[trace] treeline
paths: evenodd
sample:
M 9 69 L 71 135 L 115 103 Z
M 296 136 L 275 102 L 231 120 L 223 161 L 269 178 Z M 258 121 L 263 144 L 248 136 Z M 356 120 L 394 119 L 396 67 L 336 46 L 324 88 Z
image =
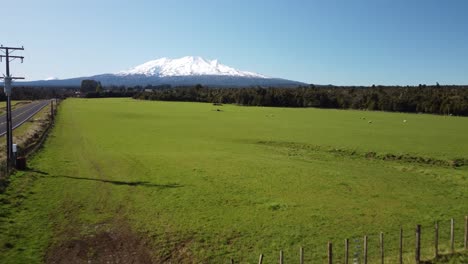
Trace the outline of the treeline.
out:
M 115 86 L 103 87 L 101 83 L 97 81 L 89 79 L 85 79 L 87 80 L 82 80 L 80 88 L 80 96 L 87 98 L 105 98 L 128 97 L 132 97 L 136 95 L 138 89 L 140 91 L 144 89 L 140 86 L 133 88 L 127 88 L 124 86 Z
M 137 99 L 171 101 L 181 101 L 202 102 L 236 104 L 250 106 L 302 107 L 372 110 L 399 112 L 422 113 L 468 116 L 468 86 L 443 86 L 439 85 L 429 86 L 424 85 L 403 87 L 399 86 L 346 87 L 330 86 L 317 86 L 313 85 L 294 88 L 208 88 L 198 85 L 193 87 L 184 87 L 146 90 L 137 94 L 133 97 Z
M 58 88 L 60 87 L 34 87 L 20 86 L 16 86 L 12 88 L 11 100 L 35 100 L 44 99 L 59 98 L 63 98 L 67 97 L 74 96 L 74 94 L 77 89 L 76 88 L 64 87 Z M 0 92 L 0 101 L 6 101 L 6 95 L 2 92 Z
M 82 97 L 89 98 L 113 98 L 128 97 L 132 97 L 136 96 L 137 92 L 136 91 L 118 90 L 105 90 L 107 91 L 93 92 L 89 92 L 83 95 L 85 96 Z

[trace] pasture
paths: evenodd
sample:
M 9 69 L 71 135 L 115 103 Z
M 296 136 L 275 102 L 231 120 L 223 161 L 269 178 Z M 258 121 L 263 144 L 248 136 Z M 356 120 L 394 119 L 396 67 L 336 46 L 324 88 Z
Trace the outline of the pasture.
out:
M 29 162 L 30 171 L 13 174 L 8 190 L 0 196 L 0 258 L 2 263 L 36 263 L 55 257 L 57 250 L 75 246 L 72 241 L 86 241 L 106 232 L 129 239 L 139 248 L 150 252 L 151 259 L 160 261 L 210 263 L 227 263 L 231 257 L 238 263 L 255 263 L 260 253 L 265 255 L 265 264 L 277 261 L 279 249 L 284 251 L 286 264 L 298 258 L 299 246 L 305 247 L 305 261 L 325 262 L 327 241 L 333 241 L 336 246 L 336 259 L 342 257 L 342 245 L 345 238 L 351 238 L 351 253 L 365 234 L 369 235 L 371 258 L 377 258 L 378 232 L 385 232 L 389 263 L 396 257 L 398 229 L 403 225 L 407 250 L 404 259 L 413 260 L 414 225 L 423 224 L 423 257 L 431 257 L 432 226 L 435 220 L 441 220 L 441 250 L 448 251 L 448 220 L 455 216 L 457 247 L 462 243 L 462 221 L 468 210 L 468 166 L 464 163 L 468 157 L 468 118 L 415 114 L 315 109 L 249 107 L 195 103 L 139 101 L 131 99 L 67 99 L 60 106 L 56 124 L 44 146 Z

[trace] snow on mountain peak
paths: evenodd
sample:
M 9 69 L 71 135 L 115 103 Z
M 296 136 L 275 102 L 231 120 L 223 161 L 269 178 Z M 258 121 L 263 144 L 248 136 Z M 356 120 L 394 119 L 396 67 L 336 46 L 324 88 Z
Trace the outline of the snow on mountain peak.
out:
M 124 76 L 131 75 L 140 75 L 164 77 L 173 76 L 209 75 L 235 76 L 240 77 L 267 78 L 267 77 L 256 73 L 238 70 L 219 63 L 219 60 L 206 60 L 200 57 L 187 56 L 177 59 L 161 58 L 144 63 L 128 70 L 119 72 L 118 75 Z

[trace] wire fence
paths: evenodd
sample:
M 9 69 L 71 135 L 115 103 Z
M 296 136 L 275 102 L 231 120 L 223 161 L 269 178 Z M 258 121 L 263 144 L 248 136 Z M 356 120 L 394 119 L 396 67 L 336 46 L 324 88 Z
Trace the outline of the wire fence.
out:
M 297 263 L 301 264 L 306 263 L 350 264 L 391 263 L 412 263 L 421 264 L 427 261 L 436 259 L 444 255 L 448 255 L 468 251 L 468 215 L 460 218 L 434 222 L 433 224 L 417 225 L 412 228 L 407 227 L 385 233 L 383 232 L 367 234 L 360 237 L 354 237 L 346 239 L 342 241 L 330 241 L 323 246 L 323 253 L 319 256 L 315 255 L 307 255 L 307 248 L 299 248 L 297 252 L 288 252 L 281 250 L 276 253 L 266 255 L 262 253 L 258 258 L 258 264 L 269 263 Z M 235 259 L 231 258 L 229 263 L 236 263 Z

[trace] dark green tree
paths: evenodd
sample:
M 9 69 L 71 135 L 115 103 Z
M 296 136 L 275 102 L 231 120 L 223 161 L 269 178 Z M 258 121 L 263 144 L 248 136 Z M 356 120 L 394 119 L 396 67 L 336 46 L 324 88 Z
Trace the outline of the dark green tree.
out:
M 89 92 L 96 92 L 99 85 L 98 81 L 87 79 L 86 80 L 82 80 L 80 90 L 80 92 L 85 94 Z

